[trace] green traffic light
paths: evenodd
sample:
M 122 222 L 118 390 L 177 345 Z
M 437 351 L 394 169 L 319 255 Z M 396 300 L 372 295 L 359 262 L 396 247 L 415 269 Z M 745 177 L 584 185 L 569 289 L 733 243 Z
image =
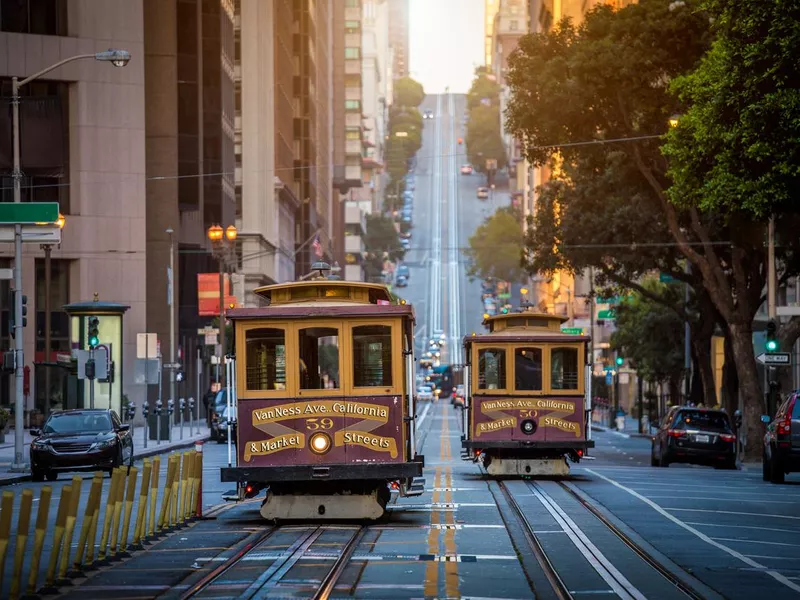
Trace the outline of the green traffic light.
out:
M 99 338 L 97 337 L 90 337 L 89 340 L 89 345 L 91 346 L 95 346 L 99 345 Z
M 778 349 L 778 345 L 776 340 L 768 340 L 766 343 L 766 350 L 769 352 L 774 352 Z
M 624 361 L 624 358 L 622 357 L 617 357 L 616 360 L 616 364 L 620 366 L 623 365 Z

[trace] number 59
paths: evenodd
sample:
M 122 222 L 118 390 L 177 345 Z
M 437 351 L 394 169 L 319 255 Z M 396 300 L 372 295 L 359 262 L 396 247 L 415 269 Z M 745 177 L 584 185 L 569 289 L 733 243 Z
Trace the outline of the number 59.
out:
M 316 419 L 318 418 L 310 418 L 306 420 L 306 426 L 307 430 L 316 430 L 320 429 L 327 430 L 333 428 L 333 423 L 332 419 L 328 418 Z

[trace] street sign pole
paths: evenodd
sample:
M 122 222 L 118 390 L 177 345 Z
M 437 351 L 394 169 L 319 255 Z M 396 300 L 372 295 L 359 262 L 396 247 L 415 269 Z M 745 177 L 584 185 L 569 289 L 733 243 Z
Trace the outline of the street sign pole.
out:
M 94 387 L 94 376 L 90 380 L 89 386 L 90 408 L 93 409 L 95 408 L 94 393 L 95 392 Z M 95 351 L 93 347 L 90 350 L 90 361 L 94 362 L 95 355 Z

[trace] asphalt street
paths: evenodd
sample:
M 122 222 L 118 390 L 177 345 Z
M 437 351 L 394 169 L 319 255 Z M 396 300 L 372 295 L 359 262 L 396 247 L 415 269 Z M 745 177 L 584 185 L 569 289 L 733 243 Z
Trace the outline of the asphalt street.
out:
M 231 487 L 220 482 L 219 468 L 228 462 L 225 445 L 206 444 L 203 497 L 208 517 L 148 546 L 145 551 L 75 581 L 64 597 L 72 599 L 181 597 L 227 560 L 250 548 L 247 559 L 198 597 L 239 597 L 255 579 L 269 580 L 268 592 L 256 597 L 311 597 L 351 537 L 355 548 L 334 586 L 331 598 L 471 598 L 485 600 L 516 600 L 559 597 L 553 588 L 563 586 L 565 598 L 769 598 L 775 600 L 800 596 L 800 476 L 790 474 L 785 485 L 766 484 L 758 470 L 723 471 L 693 466 L 650 467 L 650 439 L 609 431 L 592 431 L 597 447 L 562 480 L 519 480 L 500 482 L 487 477 L 478 464 L 460 459 L 461 412 L 445 400 L 418 406 L 418 448 L 425 456 L 426 491 L 421 497 L 392 499 L 385 520 L 367 525 L 361 537 L 352 537 L 362 524 L 323 525 L 295 524 L 273 529 L 259 517 L 260 497 L 240 504 L 224 504 L 222 497 Z M 417 344 L 425 343 L 433 329 L 444 329 L 450 343 L 480 327 L 482 310 L 478 283 L 467 281 L 461 249 L 491 207 L 476 198 L 475 189 L 484 182 L 480 175 L 461 176 L 458 169 L 466 160 L 456 139 L 463 136 L 464 97 L 429 96 L 421 108 L 434 110 L 434 119 L 426 120 L 422 148 L 418 154 L 412 247 L 406 258 L 411 271 L 409 287 L 397 291 L 417 308 Z M 496 191 L 498 203 L 509 199 Z

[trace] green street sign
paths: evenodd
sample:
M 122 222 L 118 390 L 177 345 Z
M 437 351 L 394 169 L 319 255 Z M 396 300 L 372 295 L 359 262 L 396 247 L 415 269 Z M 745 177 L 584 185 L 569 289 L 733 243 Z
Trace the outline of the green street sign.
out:
M 55 202 L 39 202 L 41 203 L 30 202 L 10 203 L 0 203 L 0 224 L 9 225 L 23 224 L 21 225 L 51 224 L 57 222 L 59 215 L 59 204 Z
M 608 310 L 602 310 L 598 312 L 597 319 L 602 320 L 611 320 L 615 319 L 615 312 L 612 308 Z
M 563 328 L 562 327 L 561 332 L 568 335 L 582 335 L 583 333 L 583 329 L 581 328 Z
M 659 281 L 663 283 L 670 283 L 676 281 L 673 277 L 669 275 L 664 273 L 660 273 L 659 277 Z

